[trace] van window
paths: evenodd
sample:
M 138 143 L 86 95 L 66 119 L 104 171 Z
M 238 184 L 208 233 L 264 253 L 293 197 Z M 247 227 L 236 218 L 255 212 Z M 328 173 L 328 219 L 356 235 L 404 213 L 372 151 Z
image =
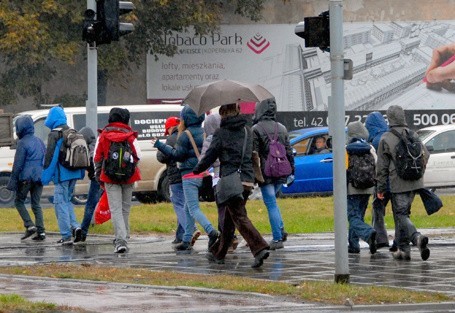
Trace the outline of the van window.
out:
M 34 122 L 35 132 L 34 134 L 39 138 L 47 145 L 48 134 L 50 133 L 50 129 L 44 125 L 45 119 L 44 117 L 39 119 Z
M 73 124 L 74 129 L 79 130 L 84 127 L 86 126 L 86 118 L 85 114 L 75 114 L 74 113 L 73 118 L 74 126 Z M 98 128 L 103 128 L 108 122 L 108 113 L 98 113 Z

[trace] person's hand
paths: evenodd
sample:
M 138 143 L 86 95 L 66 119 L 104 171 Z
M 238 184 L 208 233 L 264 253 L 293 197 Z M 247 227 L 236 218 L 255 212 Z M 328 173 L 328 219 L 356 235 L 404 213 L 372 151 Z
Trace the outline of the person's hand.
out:
M 377 198 L 381 200 L 385 199 L 384 198 L 384 193 L 379 193 L 378 191 L 377 196 Z
M 154 147 L 156 146 L 156 144 L 159 140 L 158 141 L 157 137 L 152 137 L 151 142 Z
M 441 65 L 455 55 L 455 43 L 447 45 L 438 47 L 433 50 L 432 59 L 426 73 L 425 77 L 428 83 L 432 84 L 439 83 L 446 81 L 446 80 L 455 79 L 455 61 L 442 67 Z

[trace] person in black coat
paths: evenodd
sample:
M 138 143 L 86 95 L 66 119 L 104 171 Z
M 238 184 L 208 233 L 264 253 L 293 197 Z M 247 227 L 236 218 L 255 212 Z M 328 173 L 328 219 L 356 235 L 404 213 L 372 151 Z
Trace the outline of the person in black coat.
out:
M 208 169 L 218 158 L 220 163 L 220 179 L 237 171 L 241 164 L 241 170 L 240 174 L 243 187 L 244 187 L 243 198 L 237 197 L 232 198 L 225 203 L 226 209 L 224 220 L 223 231 L 220 237 L 210 249 L 207 258 L 211 261 L 218 263 L 224 263 L 224 259 L 231 244 L 236 227 L 247 243 L 255 259 L 252 265 L 253 269 L 259 267 L 263 264 L 263 260 L 269 256 L 269 246 L 254 226 L 248 217 L 245 206 L 249 195 L 254 184 L 254 178 L 252 158 L 252 136 L 251 129 L 246 126 L 247 121 L 245 117 L 239 114 L 240 110 L 238 104 L 229 104 L 221 106 L 219 113 L 221 116 L 221 123 L 220 128 L 215 131 L 212 141 L 204 156 L 199 162 L 193 170 L 194 173 L 200 173 Z M 247 131 L 247 143 L 242 164 L 241 159 L 245 135 L 245 128 Z

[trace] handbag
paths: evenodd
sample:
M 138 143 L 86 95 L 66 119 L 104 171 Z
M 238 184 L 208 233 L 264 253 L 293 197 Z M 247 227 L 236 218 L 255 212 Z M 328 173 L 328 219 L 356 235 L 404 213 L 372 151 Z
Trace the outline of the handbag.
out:
M 221 177 L 216 187 L 216 202 L 220 205 L 226 202 L 231 199 L 239 197 L 243 199 L 243 194 L 244 188 L 240 176 L 243 159 L 246 148 L 247 138 L 247 131 L 244 127 L 245 135 L 240 164 L 238 169 L 234 172 L 228 175 Z
M 95 209 L 94 216 L 95 224 L 101 224 L 111 219 L 111 214 L 108 202 L 107 193 L 104 191 Z
M 443 205 L 442 201 L 435 193 L 430 190 L 425 188 L 422 188 L 418 190 L 425 209 L 428 215 L 434 214 L 435 213 L 439 211 L 439 210 Z

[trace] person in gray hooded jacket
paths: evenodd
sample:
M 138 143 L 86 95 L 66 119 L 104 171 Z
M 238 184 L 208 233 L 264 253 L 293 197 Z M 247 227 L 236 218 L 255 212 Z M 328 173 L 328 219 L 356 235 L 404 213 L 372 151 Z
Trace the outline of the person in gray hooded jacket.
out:
M 395 259 L 400 259 L 410 260 L 411 256 L 409 243 L 411 242 L 419 248 L 420 253 L 422 260 L 427 260 L 430 255 L 430 251 L 427 246 L 428 242 L 428 238 L 417 231 L 410 219 L 411 210 L 411 206 L 414 199 L 416 190 L 423 188 L 423 177 L 417 180 L 404 180 L 398 176 L 396 168 L 396 147 L 399 142 L 399 138 L 389 131 L 382 135 L 378 148 L 377 177 L 377 196 L 380 200 L 384 198 L 384 194 L 387 190 L 387 179 L 389 178 L 390 184 L 391 198 L 393 215 L 394 215 L 396 240 L 398 246 L 398 250 L 392 253 Z M 387 114 L 390 129 L 394 129 L 403 135 L 410 131 L 406 123 L 403 108 L 396 105 L 388 107 Z M 425 146 L 422 144 L 426 160 L 428 160 L 429 154 Z M 414 137 L 417 138 L 416 134 L 411 132 Z

